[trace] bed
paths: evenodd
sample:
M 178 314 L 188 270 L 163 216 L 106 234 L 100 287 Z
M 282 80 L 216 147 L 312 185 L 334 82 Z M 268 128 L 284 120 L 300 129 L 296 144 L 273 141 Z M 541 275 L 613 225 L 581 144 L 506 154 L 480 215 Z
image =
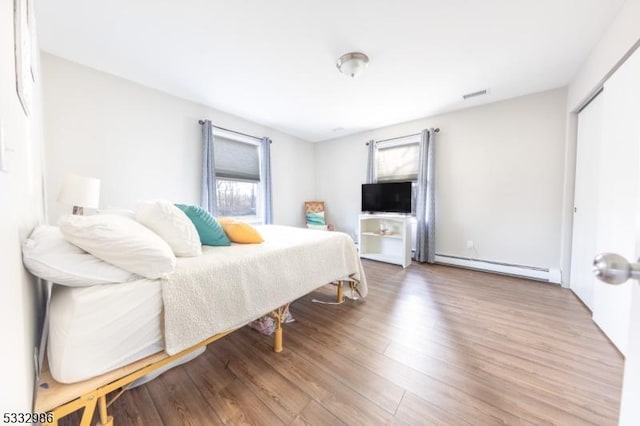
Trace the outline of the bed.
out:
M 367 287 L 364 272 L 352 239 L 345 234 L 271 225 L 257 227 L 264 238 L 263 244 L 233 244 L 228 247 L 203 247 L 202 256 L 178 258 L 174 273 L 163 279 L 139 279 L 127 282 L 74 288 L 55 286 L 50 303 L 49 320 L 48 370 L 43 373 L 36 403 L 36 412 L 53 411 L 55 420 L 80 408 L 85 407 L 82 424 L 88 424 L 97 405 L 102 424 L 112 424 L 113 420 L 107 413 L 106 395 L 209 344 L 264 314 L 271 313 L 275 319 L 274 352 L 282 351 L 282 307 L 326 284 L 335 284 L 339 303 L 345 295 L 354 299 L 367 297 Z

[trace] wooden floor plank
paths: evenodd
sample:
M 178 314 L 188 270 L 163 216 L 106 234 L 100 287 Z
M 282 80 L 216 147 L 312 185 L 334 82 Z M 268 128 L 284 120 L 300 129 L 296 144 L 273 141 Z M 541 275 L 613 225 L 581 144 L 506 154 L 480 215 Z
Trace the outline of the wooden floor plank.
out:
M 165 425 L 195 425 L 202 424 L 203 420 L 210 424 L 222 424 L 220 419 L 214 411 L 210 409 L 198 386 L 194 384 L 183 367 L 177 367 L 163 374 L 154 380 L 144 385 L 148 390 L 157 410 Z M 128 402 L 131 396 L 127 395 Z
M 571 369 L 557 368 L 558 362 L 563 361 L 564 357 L 555 357 L 553 363 L 549 363 L 549 353 L 545 351 L 543 359 L 538 356 L 532 356 L 530 345 L 507 346 L 504 339 L 500 342 L 485 343 L 485 336 L 477 338 L 469 334 L 462 339 L 458 337 L 454 331 L 434 327 L 422 329 L 418 328 L 409 333 L 400 328 L 375 318 L 370 318 L 366 322 L 391 339 L 395 343 L 427 355 L 455 358 L 456 354 L 462 350 L 469 356 L 473 355 L 476 363 L 487 363 L 511 374 L 522 373 L 528 377 L 528 381 L 536 384 L 542 388 L 562 385 L 563 390 L 568 388 L 572 391 L 566 397 L 579 404 L 589 400 L 589 405 L 603 400 L 603 405 L 610 412 L 620 386 L 619 379 L 613 386 L 591 378 L 594 365 L 587 365 L 581 373 L 577 373 Z M 570 362 L 563 362 L 563 367 L 569 366 Z M 468 329 L 470 325 L 466 324 L 464 328 Z
M 138 387 L 127 392 L 127 398 L 117 401 L 120 403 L 114 405 L 110 413 L 117 421 L 117 426 L 145 426 L 151 424 L 162 424 L 162 420 L 156 409 L 152 399 L 146 387 Z
M 333 425 L 338 424 L 461 425 L 528 424 L 613 425 L 617 423 L 624 359 L 591 320 L 590 313 L 570 291 L 545 283 L 438 265 L 413 264 L 407 268 L 363 260 L 370 293 L 365 301 L 347 301 L 341 305 L 314 304 L 313 299 L 334 301 L 336 289 L 328 285 L 292 304 L 291 310 L 297 322 L 285 326 L 283 353 L 273 353 L 271 339 L 245 327 L 209 347 L 204 355 L 123 396 L 113 404 L 112 411 L 118 425 L 253 424 Z M 79 414 L 59 423 L 64 426 L 78 423 Z
M 461 351 L 465 352 L 467 361 L 497 375 L 507 376 L 515 380 L 527 383 L 540 389 L 553 392 L 557 397 L 566 398 L 569 403 L 589 405 L 591 409 L 599 410 L 594 405 L 598 406 L 613 416 L 616 410 L 612 409 L 619 393 L 620 382 L 614 386 L 591 378 L 590 372 L 585 371 L 578 373 L 569 369 L 557 368 L 556 364 L 550 364 L 548 358 L 542 361 L 531 356 L 531 352 L 525 354 L 527 347 L 521 347 L 517 355 L 512 355 L 510 348 L 500 347 L 489 345 L 482 341 L 471 342 L 459 339 L 455 336 L 441 334 L 436 332 L 429 340 L 408 346 L 400 343 L 400 347 L 408 347 L 423 354 L 451 360 Z
M 268 419 L 274 424 L 284 424 L 262 401 L 258 395 L 238 378 L 229 366 L 230 361 L 222 357 L 215 351 L 207 350 L 203 356 L 199 357 L 200 365 L 194 366 L 190 362 L 187 372 L 196 387 L 201 393 L 211 409 L 224 424 L 262 424 L 261 419 Z
M 451 414 L 476 424 L 494 424 L 515 423 L 520 419 L 511 413 L 466 393 L 447 383 L 441 382 L 406 365 L 370 349 L 338 336 L 343 332 L 335 329 L 325 330 L 320 324 L 319 319 L 311 321 L 300 321 L 300 325 L 308 335 L 336 351 L 348 357 L 361 366 L 379 374 L 390 381 L 419 396 L 423 399 L 431 402 L 440 407 L 444 407 Z M 332 345 L 331 343 L 337 337 L 340 341 Z M 291 309 L 296 312 L 296 304 Z
M 286 424 L 279 419 L 246 385 L 239 380 L 236 380 L 215 394 L 208 394 L 207 400 L 211 406 L 226 425 L 234 426 L 235 425 L 282 425 Z
M 403 388 L 369 370 L 360 368 L 357 363 L 335 351 L 328 351 L 320 344 L 299 330 L 295 324 L 287 328 L 288 341 L 295 346 L 296 353 L 310 362 L 316 363 L 321 368 L 336 375 L 340 381 L 390 413 L 394 414 L 404 393 Z
M 229 340 L 224 340 L 208 351 L 210 355 L 218 358 L 226 364 L 228 369 L 259 397 L 263 403 L 267 406 L 285 423 L 290 423 L 310 402 L 311 398 L 293 383 L 271 368 L 270 364 L 247 351 L 240 348 Z
M 466 425 L 471 425 L 471 423 L 464 422 L 459 418 L 447 413 L 443 410 L 427 401 L 421 399 L 407 391 L 402 400 L 394 417 L 395 423 L 411 425 L 431 425 L 435 426 Z
M 294 420 L 291 424 L 291 426 L 320 426 L 325 425 L 329 426 L 336 425 L 344 425 L 346 424 L 317 402 L 312 400 L 308 405 Z
M 214 393 L 223 389 L 236 380 L 238 378 L 227 367 L 226 363 L 220 358 L 213 355 L 209 347 L 203 354 L 192 361 L 185 367 L 186 372 L 194 383 L 201 388 L 206 388 L 209 392 Z
M 315 364 L 298 355 L 294 349 L 284 351 L 278 354 L 273 354 L 271 343 L 252 331 L 244 329 L 228 337 L 233 341 L 245 348 L 256 347 L 255 354 L 271 361 L 271 365 L 284 376 L 299 386 L 305 392 L 339 418 L 346 423 L 352 425 L 360 425 L 383 424 L 391 421 L 392 415 L 341 382 L 338 377 Z
M 498 401 L 501 406 L 509 407 L 509 411 L 538 423 L 544 422 L 546 416 L 550 415 L 562 424 L 588 424 L 593 421 L 600 425 L 609 424 L 612 420 L 607 413 L 596 413 L 589 409 L 576 404 L 572 404 L 566 399 L 557 398 L 546 389 L 536 389 L 511 376 L 506 371 L 502 374 L 495 374 L 495 370 L 486 370 L 486 364 L 477 365 L 471 360 L 459 357 L 454 360 L 445 360 L 423 355 L 417 352 L 398 345 L 391 345 L 385 355 L 426 374 L 440 381 L 450 383 L 467 393 L 473 392 L 476 398 L 482 399 L 488 403 Z

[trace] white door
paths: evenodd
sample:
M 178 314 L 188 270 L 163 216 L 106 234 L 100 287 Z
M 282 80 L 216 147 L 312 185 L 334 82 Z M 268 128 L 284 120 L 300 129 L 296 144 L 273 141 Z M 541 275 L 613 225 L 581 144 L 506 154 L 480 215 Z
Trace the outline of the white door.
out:
M 640 282 L 636 282 L 632 283 L 631 310 L 631 319 L 630 330 L 625 367 L 622 396 L 619 425 L 624 426 L 636 426 L 640 424 Z M 640 246 L 640 237 L 639 238 L 639 248 Z M 640 236 L 640 230 L 637 234 Z
M 636 261 L 640 255 L 640 51 L 636 51 L 605 84 L 603 138 L 600 151 L 601 159 L 598 210 L 597 250 L 617 253 L 632 261 Z M 614 286 L 597 281 L 594 290 L 594 320 L 625 355 L 625 368 L 620 417 L 620 426 L 640 425 L 640 281 L 630 280 L 623 284 Z
M 607 81 L 604 87 L 602 140 L 599 151 L 597 229 L 596 252 L 615 252 L 628 259 L 634 260 L 638 254 L 636 246 L 636 224 L 640 213 L 638 199 L 640 195 L 639 173 L 640 129 L 640 51 L 636 51 Z M 593 302 L 593 319 L 622 353 L 626 355 L 630 321 L 631 289 L 631 281 L 614 287 L 596 280 Z
M 600 145 L 602 140 L 603 98 L 602 93 L 588 104 L 578 115 L 577 151 L 573 230 L 570 284 L 570 288 L 583 302 L 587 307 L 593 311 L 593 297 L 595 281 L 592 271 L 592 262 L 596 247 L 596 238 L 598 202 L 598 166 Z

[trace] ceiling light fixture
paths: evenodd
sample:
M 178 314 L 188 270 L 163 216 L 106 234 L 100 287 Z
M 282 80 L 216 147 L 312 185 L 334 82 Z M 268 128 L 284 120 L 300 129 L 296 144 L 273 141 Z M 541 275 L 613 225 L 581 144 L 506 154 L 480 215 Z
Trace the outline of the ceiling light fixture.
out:
M 351 77 L 355 77 L 363 71 L 367 66 L 369 62 L 369 58 L 364 53 L 356 52 L 351 52 L 343 55 L 338 59 L 336 65 L 339 71 L 346 75 Z

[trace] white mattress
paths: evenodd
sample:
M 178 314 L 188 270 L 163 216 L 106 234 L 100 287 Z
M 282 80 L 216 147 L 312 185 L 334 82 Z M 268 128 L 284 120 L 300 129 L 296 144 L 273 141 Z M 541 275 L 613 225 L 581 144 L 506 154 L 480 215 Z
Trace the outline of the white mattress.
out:
M 54 379 L 63 383 L 70 383 L 84 380 L 120 367 L 164 349 L 162 329 L 162 302 L 161 285 L 158 280 L 142 279 L 126 283 L 98 285 L 90 287 L 74 288 L 55 285 L 50 304 L 48 358 L 50 371 Z

